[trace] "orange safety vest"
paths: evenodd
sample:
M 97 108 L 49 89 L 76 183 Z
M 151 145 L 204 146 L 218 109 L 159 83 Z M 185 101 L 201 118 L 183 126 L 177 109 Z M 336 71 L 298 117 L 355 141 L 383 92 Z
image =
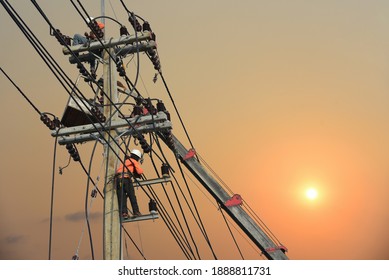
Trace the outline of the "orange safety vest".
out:
M 130 178 L 131 176 L 130 174 L 135 172 L 140 175 L 141 174 L 143 174 L 143 170 L 139 162 L 134 159 L 126 159 L 125 162 L 125 166 L 121 163 L 119 167 L 117 168 L 116 173 L 120 177 Z
M 97 23 L 100 29 L 104 29 L 105 25 L 101 22 L 97 21 Z

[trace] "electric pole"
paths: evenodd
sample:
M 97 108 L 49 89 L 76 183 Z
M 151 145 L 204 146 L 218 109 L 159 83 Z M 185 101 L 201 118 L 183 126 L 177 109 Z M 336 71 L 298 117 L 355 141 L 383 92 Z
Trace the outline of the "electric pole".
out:
M 118 203 L 114 178 L 115 174 L 117 154 L 118 154 L 119 148 L 115 141 L 117 134 L 115 129 L 108 129 L 105 136 L 108 144 L 105 145 L 104 150 L 106 172 L 104 192 L 104 215 L 103 258 L 106 260 L 117 260 L 121 259 L 120 252 L 120 220 L 118 208 Z M 115 56 L 110 47 L 109 49 L 108 49 L 111 55 L 105 49 L 103 59 L 105 61 L 103 68 L 104 90 L 107 96 L 108 94 L 110 101 L 105 95 L 104 100 L 104 114 L 108 120 L 107 127 L 109 128 L 112 122 L 116 121 L 118 118 L 118 113 L 112 105 L 118 103 L 117 82 L 115 64 L 111 56 Z

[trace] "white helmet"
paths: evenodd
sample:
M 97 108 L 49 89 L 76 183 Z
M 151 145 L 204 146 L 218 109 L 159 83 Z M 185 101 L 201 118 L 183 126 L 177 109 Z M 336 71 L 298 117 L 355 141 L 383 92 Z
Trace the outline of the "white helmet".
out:
M 136 149 L 133 149 L 131 152 L 131 154 L 133 154 L 139 157 L 140 158 L 142 158 L 142 155 L 140 151 Z
M 92 17 L 86 19 L 87 23 L 89 23 L 95 19 Z

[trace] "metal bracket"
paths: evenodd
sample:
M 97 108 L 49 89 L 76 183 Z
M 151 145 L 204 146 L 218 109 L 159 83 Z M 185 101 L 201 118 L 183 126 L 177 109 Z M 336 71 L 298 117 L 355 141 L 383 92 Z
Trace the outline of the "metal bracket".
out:
M 128 134 L 134 135 L 140 132 L 143 133 L 167 130 L 172 128 L 171 122 L 167 120 L 167 115 L 163 112 L 159 112 L 155 115 L 149 115 L 131 118 L 125 120 L 123 119 L 116 121 L 112 121 L 110 125 L 106 124 L 102 125 L 99 123 L 83 125 L 59 129 L 52 131 L 51 135 L 54 137 L 58 137 L 58 144 L 63 145 L 69 143 L 80 143 L 95 140 L 100 137 L 102 132 L 116 129 L 118 133 L 123 136 Z M 129 128 L 129 122 L 133 126 Z M 96 131 L 101 131 L 100 133 Z
M 86 51 L 91 51 L 99 49 L 101 49 L 105 46 L 107 48 L 111 48 L 118 45 L 128 44 L 132 44 L 137 41 L 139 42 L 141 41 L 148 40 L 152 39 L 151 32 L 146 31 L 143 33 L 136 37 L 133 35 L 123 36 L 118 39 L 100 40 L 103 42 L 97 41 L 91 42 L 90 45 L 85 46 L 81 44 L 79 45 L 64 47 L 63 50 L 63 55 L 68 55 L 72 53 L 70 52 L 76 53 L 80 53 Z
M 190 149 L 184 157 L 183 160 L 187 160 L 195 156 L 196 155 L 196 151 L 194 149 Z
M 230 199 L 225 202 L 225 206 L 228 207 L 236 206 L 241 205 L 242 205 L 243 202 L 241 196 L 238 194 L 234 194 Z
M 159 217 L 158 213 L 152 213 L 144 215 L 143 215 L 126 219 L 123 219 L 122 222 L 123 223 L 139 221 L 150 220 L 154 220 L 159 218 Z
M 147 42 L 141 42 L 140 41 L 138 45 L 133 45 L 133 44 L 125 46 L 116 54 L 117 56 L 122 55 L 126 55 L 138 52 L 142 52 L 146 51 L 150 49 L 155 49 L 157 44 L 153 41 L 149 41 Z M 89 52 L 84 54 L 80 54 L 77 58 L 73 56 L 69 56 L 69 61 L 71 64 L 75 64 L 79 62 L 83 62 L 88 61 L 90 60 L 90 56 Z M 95 55 L 97 59 L 102 60 L 101 58 Z
M 280 250 L 284 253 L 288 252 L 288 250 L 285 246 L 281 245 L 280 246 L 272 247 L 266 249 L 266 252 L 275 252 L 276 250 Z
M 170 175 L 169 177 L 158 178 L 149 180 L 138 180 L 133 183 L 135 188 L 140 186 L 156 184 L 161 183 L 166 183 L 171 181 Z

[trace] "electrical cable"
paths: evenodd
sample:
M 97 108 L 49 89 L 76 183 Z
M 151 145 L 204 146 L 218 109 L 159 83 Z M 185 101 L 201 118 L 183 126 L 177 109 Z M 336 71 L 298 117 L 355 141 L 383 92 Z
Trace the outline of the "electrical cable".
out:
M 167 85 L 165 81 L 164 81 L 165 87 L 166 87 L 169 94 L 171 97 L 171 95 L 168 88 L 167 89 Z M 185 127 L 184 128 L 184 129 L 190 142 L 191 142 L 190 140 Z M 183 125 L 182 121 L 180 116 L 178 117 L 180 118 L 182 125 Z M 173 102 L 175 109 L 176 107 L 173 100 L 172 101 Z M 197 208 L 195 204 L 194 205 L 196 209 L 197 212 Z M 133 87 L 133 91 L 135 88 L 136 87 Z M 176 110 L 177 112 L 178 115 L 178 110 Z M 192 147 L 193 147 L 192 143 L 191 143 Z M 164 79 L 162 76 L 163 81 Z M 123 1 L 122 3 L 124 4 Z M 89 174 L 88 175 L 89 177 Z
M 251 215 L 257 222 L 263 226 L 262 230 L 263 229 L 273 241 L 275 243 L 282 244 L 274 234 L 263 221 L 259 217 L 253 210 L 247 202 L 245 200 L 244 206 L 242 207 L 247 207 L 249 211 L 248 211 Z M 210 171 L 222 184 L 230 193 L 230 194 L 234 194 L 234 193 L 229 187 L 217 174 L 206 162 L 201 156 L 201 155 L 197 153 L 202 163 L 206 164 L 205 165 Z
M 137 84 L 139 73 L 139 66 L 140 62 L 139 55 L 139 45 L 138 38 L 136 30 L 135 31 L 135 39 L 137 54 L 137 61 L 138 59 L 137 68 L 137 73 L 135 82 L 130 92 L 124 102 L 126 101 L 129 96 L 131 96 L 136 84 Z M 111 58 L 113 60 L 116 62 L 116 60 L 104 45 L 100 38 L 97 35 L 94 30 L 91 30 L 94 34 L 104 49 L 108 54 Z M 90 16 L 84 7 L 79 0 L 77 0 L 78 3 L 81 8 L 85 14 L 86 18 L 90 18 Z M 82 17 L 82 14 L 73 1 L 74 0 L 71 0 L 71 2 L 81 17 Z M 128 81 L 129 81 L 128 77 L 125 75 L 124 77 L 129 88 L 130 88 Z M 119 111 L 120 107 L 118 108 L 115 107 L 116 110 Z M 84 21 L 87 23 L 86 19 L 84 17 Z
M 84 170 L 85 172 L 85 167 Z M 31 42 L 31 41 L 30 40 L 30 42 Z
M 51 194 L 50 210 L 49 225 L 49 234 L 48 255 L 48 260 L 51 260 L 52 235 L 53 222 L 54 200 L 55 178 L 55 166 L 56 160 L 57 142 L 57 138 L 56 136 L 54 144 L 53 161 L 52 179 Z M 35 106 L 32 102 L 17 85 L 7 74 L 0 66 L 0 70 L 13 85 L 22 95 L 28 102 L 39 115 L 42 115 L 41 111 Z
M 188 201 L 179 184 L 178 183 L 177 179 L 173 176 L 178 186 L 182 196 L 183 196 L 189 209 L 192 214 L 192 215 L 204 236 L 216 260 L 217 258 L 213 250 L 208 237 L 206 233 L 205 229 L 198 212 L 192 195 L 186 181 L 184 176 L 183 176 L 183 172 L 181 168 L 181 174 L 187 186 L 188 190 L 189 193 L 192 199 L 192 203 L 194 204 L 195 209 L 197 212 L 197 216 L 200 221 L 200 223 L 197 219 L 192 210 Z M 176 195 L 176 199 L 180 206 L 180 203 L 177 194 L 175 193 Z M 177 161 L 179 168 L 180 166 L 180 165 L 178 161 Z M 173 187 L 173 191 L 175 192 L 175 189 Z M 179 219 L 176 216 L 177 220 Z M 173 211 L 174 213 L 176 212 L 174 211 Z M 189 228 L 188 229 L 190 232 Z
M 126 251 L 127 259 L 129 259 L 128 247 L 127 243 L 127 239 L 126 238 L 124 239 L 125 243 L 125 247 Z
M 219 209 L 218 208 L 215 204 L 214 205 L 210 199 L 208 199 L 215 208 L 215 209 Z M 229 228 L 231 235 L 232 233 L 232 232 L 228 224 L 227 225 L 228 229 Z M 249 241 L 247 239 L 246 236 L 243 236 L 243 239 L 244 237 L 247 242 Z M 225 221 L 226 221 L 225 216 L 224 217 L 223 213 L 222 211 L 222 215 Z M 205 196 L 204 192 L 201 191 L 201 189 L 199 189 L 199 186 L 198 188 L 203 194 Z M 235 226 L 236 225 L 232 225 L 235 229 L 236 230 L 237 230 Z M 193 181 L 191 182 L 196 185 L 198 185 Z M 253 249 L 258 249 L 255 247 L 253 247 Z M 242 253 L 240 253 L 242 257 L 243 259 Z M 232 235 L 234 239 L 235 240 L 234 236 Z M 249 244 L 252 246 L 250 242 Z M 238 250 L 240 250 L 239 247 Z M 200 158 L 201 160 L 201 155 Z M 216 175 L 217 177 L 217 174 Z M 219 207 L 220 209 L 220 206 Z
M 50 26 L 51 29 L 55 30 L 55 29 L 52 25 L 43 11 L 36 2 L 35 0 L 31 0 L 31 1 L 38 10 L 42 16 Z M 91 121 L 91 122 L 94 127 L 106 142 L 108 147 L 113 151 L 117 158 L 119 158 L 119 156 L 112 147 L 110 143 L 106 140 L 101 131 L 99 131 L 92 120 Z M 43 59 L 49 67 L 57 78 L 58 80 L 69 94 L 71 96 L 70 92 L 68 91 L 66 87 L 61 80 L 54 72 L 44 59 Z M 90 109 L 85 105 L 85 101 L 83 100 L 86 100 L 85 96 L 79 91 L 77 87 L 73 84 L 73 89 L 76 88 L 79 92 L 82 95 L 83 99 L 80 98 L 81 102 L 86 106 L 91 113 L 92 113 Z M 102 91 L 107 98 L 111 103 L 112 104 L 114 104 L 110 98 L 104 91 Z M 133 131 L 137 131 L 127 119 L 125 119 L 130 126 L 135 130 Z M 81 107 L 76 100 L 74 100 L 80 108 L 82 108 Z M 111 138 L 113 138 L 110 133 L 107 134 Z M 28 39 L 30 37 L 25 33 Z M 104 129 L 105 131 L 105 127 L 100 123 Z M 118 145 L 114 139 L 113 139 L 114 141 L 113 142 Z M 63 74 L 69 79 L 67 80 L 71 80 L 65 75 L 67 74 Z M 58 65 L 59 64 L 56 65 L 63 71 Z M 17 25 L 22 29 L 19 24 Z M 34 45 L 30 39 L 30 42 Z M 86 116 L 90 119 L 88 115 Z M 40 52 L 37 49 L 38 53 Z M 120 111 L 118 112 L 122 114 Z M 43 58 L 42 55 L 40 56 Z M 115 105 L 112 106 L 114 106 L 116 109 Z M 68 49 L 71 51 L 69 48 Z M 120 150 L 120 145 L 119 148 Z
M 39 12 L 49 25 L 52 30 L 56 30 L 47 17 L 43 11 L 36 2 L 35 0 L 31 0 L 31 2 L 32 2 Z M 79 93 L 82 97 L 80 100 L 83 104 L 88 109 L 90 113 L 92 113 L 91 111 L 86 104 L 84 100 L 86 100 L 86 97 L 81 93 L 77 87 L 73 84 L 74 88 L 76 88 Z M 105 96 L 113 106 L 114 106 L 116 110 L 118 108 L 113 104 L 115 104 L 106 93 L 102 90 L 100 86 L 98 85 L 102 91 Z M 137 131 L 132 125 L 126 118 L 124 118 L 132 129 L 134 129 L 134 131 Z M 77 58 L 68 46 L 67 45 L 68 50 Z M 68 76 L 67 75 L 63 73 L 68 80 L 70 80 Z M 57 76 L 56 76 L 62 85 L 66 88 Z M 82 108 L 81 107 L 76 100 L 74 100 L 80 108 Z M 120 111 L 119 112 L 123 117 L 125 117 Z M 94 125 L 94 121 L 91 121 L 92 125 Z M 59 66 L 60 65 L 56 64 L 59 68 L 63 71 Z M 102 125 L 99 121 L 98 124 Z M 95 127 L 98 132 L 100 131 Z M 54 60 L 51 56 L 49 57 Z M 102 134 L 100 133 L 103 138 L 104 138 Z
M 183 226 L 182 226 L 177 214 L 177 211 L 175 211 L 174 207 L 169 195 L 168 194 L 164 185 L 162 185 L 163 190 L 166 197 L 177 221 L 180 229 L 181 229 L 182 234 L 184 234 L 185 242 L 186 245 L 190 251 L 193 257 L 195 256 L 193 250 L 190 246 L 189 240 L 187 238 L 184 232 Z M 181 207 L 181 203 L 179 201 L 178 196 L 172 183 L 173 182 L 170 182 L 171 186 L 176 198 L 176 200 L 180 208 L 180 209 L 186 223 L 185 215 Z M 189 227 L 187 223 L 186 224 L 187 225 L 187 229 L 189 232 Z
M 177 163 L 179 167 L 188 192 L 191 199 L 193 205 L 195 209 L 201 227 L 199 226 L 208 245 L 215 259 L 217 260 L 217 257 L 213 249 L 211 244 L 207 233 L 201 218 L 199 213 L 195 202 L 193 196 L 191 192 L 187 181 L 179 161 L 177 157 L 176 156 Z
M 57 142 L 57 138 L 55 138 L 54 143 L 53 159 L 52 178 L 51 194 L 50 199 L 50 216 L 49 221 L 50 219 L 49 226 L 49 236 L 48 255 L 48 260 L 51 260 L 52 239 L 52 238 L 53 218 L 54 204 L 54 200 L 55 180 L 55 166 L 56 160 Z
M 166 141 L 165 139 L 164 141 Z
M 167 92 L 174 107 L 176 113 L 178 117 L 186 135 L 192 149 L 194 149 L 193 143 L 192 142 L 190 138 L 187 130 L 184 124 L 180 114 L 179 113 L 176 105 L 170 91 L 168 86 L 162 73 L 160 73 L 160 75 L 162 79 L 164 85 Z
M 14 82 L 0 66 L 1 73 L 2 72 L 6 77 L 14 86 L 22 95 L 26 100 L 33 108 L 40 116 L 41 114 L 40 110 L 32 103 L 32 102 L 23 92 Z
M 161 216 L 164 220 L 165 224 L 168 228 L 178 244 L 182 250 L 186 250 L 182 247 L 180 240 L 179 242 L 180 238 L 173 232 L 177 232 L 180 236 L 179 231 L 175 230 L 172 229 L 171 223 L 172 219 L 171 219 L 168 214 L 166 217 L 170 218 L 169 219 L 169 221 L 163 218 L 165 217 Z M 185 238 L 185 234 L 180 222 L 176 214 L 177 211 L 174 210 L 174 208 L 170 202 L 173 211 L 172 211 L 176 216 L 178 222 L 180 226 Z M 189 242 L 186 238 L 187 242 L 185 243 L 188 245 L 187 246 L 192 253 L 193 257 L 194 256 L 193 251 L 190 247 Z M 163 188 L 168 199 L 169 201 L 171 200 L 170 199 L 162 183 Z M 159 201 L 159 198 L 152 194 L 151 197 L 152 195 L 154 199 Z M 142 189 L 146 194 L 150 199 L 150 196 L 142 187 Z M 188 253 L 187 253 L 183 251 L 188 257 L 188 259 L 190 258 Z M 155 169 L 156 170 L 154 162 L 152 161 Z M 160 210 L 164 211 L 164 207 Z M 162 205 L 164 204 L 160 203 L 161 206 L 164 206 Z M 185 219 L 185 215 L 183 213 L 183 215 Z M 152 157 L 150 157 L 151 159 L 152 160 Z M 156 173 L 158 173 L 157 170 Z M 182 234 L 181 237 L 182 239 Z
M 91 252 L 92 260 L 94 260 L 94 251 L 93 246 L 92 235 L 89 222 L 89 216 L 88 205 L 89 187 L 90 180 L 89 179 L 91 172 L 93 158 L 94 156 L 98 141 L 95 141 L 95 143 L 92 150 L 90 159 L 89 163 L 88 172 L 88 177 L 86 190 L 85 205 L 85 215 L 88 231 L 89 235 Z M 95 186 L 94 186 L 95 188 L 97 187 Z
M 177 193 L 174 187 L 172 187 L 173 192 L 177 202 L 182 216 L 184 220 L 185 225 L 190 236 L 192 242 L 195 248 L 197 255 L 198 259 L 201 259 L 198 249 L 198 248 L 195 241 L 189 226 L 189 224 L 186 217 L 181 204 Z M 191 251 L 194 256 L 194 253 L 191 248 Z
M 190 247 L 189 242 L 185 235 L 184 231 L 176 213 L 173 206 L 168 194 L 167 193 L 164 184 L 161 183 L 161 185 L 167 198 L 178 223 L 181 229 L 182 235 L 177 228 L 172 219 L 166 210 L 163 204 L 152 188 L 148 186 L 149 191 L 151 194 L 154 200 L 156 200 L 159 206 L 160 210 L 161 217 L 172 235 L 183 252 L 187 257 L 187 259 L 192 259 L 188 251 L 182 246 L 184 242 L 188 248 L 192 253 L 193 257 L 193 251 Z M 158 177 L 160 177 L 154 161 L 151 155 L 150 157 L 151 161 L 156 173 Z M 183 239 L 182 233 L 186 239 Z M 155 152 L 153 153 L 158 155 Z
M 146 259 L 146 258 L 143 253 L 137 245 L 136 243 L 131 237 L 128 232 L 125 228 L 125 227 L 122 226 L 123 229 L 127 236 L 131 241 L 139 253 L 143 258 L 145 261 Z
M 262 225 L 264 227 L 262 228 L 272 240 L 275 244 L 282 245 L 282 244 L 275 235 L 270 229 L 263 221 L 263 220 L 259 218 L 259 217 L 246 202 L 244 205 L 245 209 L 246 207 L 249 211 L 247 212 L 251 213 L 252 216 L 254 216 L 254 219 L 257 223 Z
M 48 52 L 42 45 L 32 32 L 9 3 L 6 1 L 1 0 L 1 3 L 14 21 L 40 56 L 43 60 L 65 89 L 68 91 L 66 87 L 61 80 L 58 75 L 58 74 L 55 73 L 53 68 L 58 67 L 57 71 L 61 70 L 62 71 L 62 75 L 65 75 L 68 80 L 71 80 L 66 76 L 63 71 Z M 11 10 L 7 7 L 5 5 L 5 1 L 11 8 Z M 27 28 L 27 30 L 22 26 L 22 22 Z M 38 42 L 42 46 L 38 47 Z M 73 90 L 75 86 L 73 83 Z M 29 30 L 30 34 L 26 31 Z M 46 54 L 43 54 L 45 50 Z M 51 61 L 48 59 L 50 57 Z M 64 76 L 61 77 L 64 79 Z M 67 82 L 68 84 L 69 86 L 69 82 Z M 17 16 L 18 18 L 15 17 Z
M 189 141 L 192 148 L 193 148 L 193 145 L 186 128 L 180 115 L 176 106 L 173 98 L 171 94 L 168 86 L 165 79 L 163 75 L 160 71 L 160 75 L 162 79 L 169 96 L 173 105 L 178 116 L 182 126 Z M 182 171 L 181 167 L 180 166 L 181 172 L 183 177 L 194 206 L 201 225 L 200 229 L 202 229 L 203 234 L 215 258 L 216 259 L 217 259 L 215 254 L 209 241 L 209 239 L 205 230 L 205 228 L 202 222 L 196 206 L 194 200 Z M 180 165 L 178 159 L 176 159 L 178 164 L 179 167 Z
M 219 181 L 224 187 L 226 189 L 229 191 L 230 195 L 233 195 L 234 193 L 229 187 L 222 179 L 211 167 L 205 160 L 197 151 L 196 154 L 197 154 L 199 159 L 205 166 Z
M 81 165 L 82 168 L 87 176 L 91 182 L 95 187 L 102 198 L 104 199 L 104 195 L 101 192 L 97 186 L 97 185 L 90 176 L 90 175 L 83 165 Z M 122 226 L 122 227 L 125 232 L 127 236 L 131 241 L 135 247 L 145 260 L 147 259 L 145 257 L 139 248 L 131 237 L 126 229 Z
M 100 43 L 103 48 L 108 54 L 113 61 L 117 61 L 116 60 L 105 46 L 102 41 L 97 35 L 93 29 L 91 31 L 93 32 L 96 37 L 96 38 Z M 78 9 L 76 4 L 71 0 L 71 2 L 73 6 L 82 18 L 84 19 L 85 23 L 89 24 L 88 23 L 87 20 L 83 17 L 82 12 Z M 137 33 L 135 33 L 135 35 L 137 50 L 138 62 L 139 60 L 139 47 Z M 77 1 L 81 8 L 84 12 L 86 14 L 86 18 L 90 18 L 89 14 L 88 13 L 81 3 L 80 1 Z M 136 89 L 134 85 L 129 94 L 130 95 L 132 94 L 133 90 L 136 90 L 139 96 L 142 97 Z M 130 81 L 126 75 L 125 74 L 125 79 L 127 84 L 129 84 Z M 74 56 L 74 53 L 68 48 L 68 49 Z M 119 112 L 119 109 L 115 107 L 115 110 L 116 108 Z
M 177 180 L 175 179 L 178 186 L 181 192 L 181 193 L 185 200 L 193 216 L 199 227 L 205 238 L 205 239 L 210 247 L 211 250 L 214 255 L 215 259 L 216 257 L 216 256 L 213 250 L 208 237 L 206 233 L 204 225 L 203 225 L 197 209 L 196 208 L 198 218 L 200 221 L 200 222 L 197 220 L 193 212 L 193 211 L 189 205 L 188 201 L 185 196 L 185 195 L 182 191 L 181 187 L 179 185 Z M 193 202 L 195 209 L 196 207 L 194 200 L 192 195 L 192 204 Z M 190 194 L 191 195 L 189 188 L 188 187 L 188 191 Z M 153 164 L 155 169 L 156 169 L 155 166 L 154 161 Z M 178 202 L 179 203 L 180 203 L 178 199 L 179 198 L 176 198 Z M 173 213 L 175 213 L 174 208 L 171 209 L 173 209 Z M 178 217 L 176 215 L 176 217 L 178 221 Z M 171 203 L 169 199 L 170 205 Z M 166 196 L 168 197 L 167 193 Z M 157 170 L 156 173 L 158 173 Z M 182 175 L 184 178 L 183 174 Z M 178 197 L 177 195 L 176 197 Z M 159 147 L 160 149 L 160 146 Z M 181 170 L 182 172 L 182 169 Z M 184 179 L 185 181 L 185 178 Z M 187 242 L 188 244 L 188 241 Z
M 191 250 L 189 244 L 182 244 L 185 243 L 184 237 L 183 237 L 181 232 L 180 232 L 165 208 L 160 198 L 156 195 L 155 191 L 151 188 L 149 188 L 149 190 L 152 194 L 154 198 L 157 202 L 157 205 L 159 205 L 159 213 L 166 226 L 177 243 L 177 244 L 188 260 L 193 259 L 188 251 L 184 245 L 185 245 Z M 161 188 L 164 188 L 163 184 Z M 179 221 L 178 219 L 178 223 L 180 223 Z
M 140 240 L 140 246 L 143 253 L 144 250 L 143 245 L 142 236 L 140 228 L 140 224 L 141 223 L 137 222 L 138 235 Z
M 180 191 L 186 202 L 188 206 L 190 211 L 191 211 L 192 215 L 200 229 L 207 242 L 210 247 L 212 252 L 213 252 L 215 259 L 216 257 L 216 256 L 213 251 L 207 235 L 205 229 L 204 225 L 202 223 L 200 216 L 198 212 L 194 201 L 193 196 L 192 196 L 186 180 L 182 168 L 181 170 L 180 164 L 176 158 L 178 166 L 179 166 L 181 173 L 182 176 L 187 187 L 189 193 L 192 199 L 192 203 L 193 203 L 196 209 L 195 209 L 197 213 L 197 217 L 198 217 L 200 221 L 198 221 L 193 211 L 189 205 L 189 203 L 178 182 L 174 175 L 173 177 L 178 185 Z
M 117 18 L 117 16 L 114 8 L 111 2 L 111 0 L 109 0 L 109 3 L 113 13 L 115 17 L 116 20 Z
M 233 240 L 237 248 L 242 259 L 243 261 L 244 259 L 244 258 L 239 246 L 232 232 L 230 227 L 229 226 L 228 222 L 223 212 L 223 210 L 219 204 L 219 210 L 223 218 Z
M 215 209 L 220 210 L 220 205 L 218 206 L 217 207 L 210 198 L 206 197 L 206 194 L 197 186 L 196 182 L 191 179 L 191 177 L 189 177 L 194 185 L 195 185 L 210 202 L 215 208 Z M 247 236 L 244 236 L 240 233 L 243 238 L 250 244 L 252 248 L 256 250 L 258 249 L 257 247 L 253 247 L 252 245 L 247 238 Z M 233 226 L 235 230 L 239 232 L 238 229 L 235 224 L 232 224 L 232 226 Z M 227 225 L 228 228 L 231 228 L 229 227 L 231 226 Z M 225 215 L 224 216 L 222 212 L 223 218 Z M 201 156 L 200 157 L 201 159 Z M 225 220 L 226 222 L 226 219 Z

